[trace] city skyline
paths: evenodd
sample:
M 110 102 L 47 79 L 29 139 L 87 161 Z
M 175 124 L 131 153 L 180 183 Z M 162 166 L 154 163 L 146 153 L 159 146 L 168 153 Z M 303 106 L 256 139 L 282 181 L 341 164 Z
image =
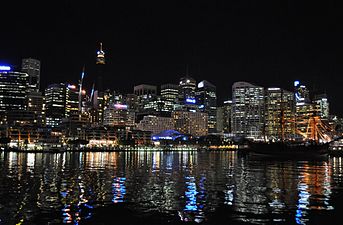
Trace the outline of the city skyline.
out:
M 342 68 L 339 62 L 342 32 L 337 29 L 339 23 L 335 20 L 338 12 L 331 6 L 322 4 L 323 12 L 321 18 L 314 13 L 319 6 L 307 6 L 290 2 L 289 5 L 260 3 L 232 3 L 194 4 L 190 2 L 152 5 L 147 3 L 132 5 L 121 3 L 111 8 L 101 1 L 93 4 L 65 1 L 50 7 L 43 5 L 43 10 L 35 8 L 35 3 L 28 3 L 27 7 L 19 7 L 17 18 L 8 22 L 5 26 L 8 30 L 1 43 L 0 62 L 20 66 L 21 59 L 31 57 L 41 61 L 41 83 L 43 88 L 49 84 L 64 81 L 77 83 L 84 65 L 87 69 L 84 83 L 88 91 L 96 80 L 95 66 L 97 50 L 101 41 L 106 55 L 106 75 L 103 80 L 107 87 L 119 91 L 133 92 L 133 87 L 143 83 L 157 85 L 168 83 L 175 83 L 187 73 L 198 81 L 207 80 L 216 86 L 219 103 L 231 97 L 231 87 L 234 82 L 245 81 L 266 87 L 279 87 L 292 91 L 294 80 L 299 80 L 313 91 L 327 93 L 333 114 L 343 115 L 343 106 L 339 105 Z M 20 26 L 26 16 L 38 24 L 35 26 Z M 49 27 L 42 23 L 49 23 Z

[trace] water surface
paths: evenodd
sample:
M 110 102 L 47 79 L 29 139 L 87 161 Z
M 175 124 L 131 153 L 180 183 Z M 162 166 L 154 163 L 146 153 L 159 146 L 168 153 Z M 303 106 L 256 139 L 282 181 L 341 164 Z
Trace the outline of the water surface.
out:
M 236 151 L 212 152 L 197 152 L 193 151 L 177 152 L 163 152 L 144 151 L 137 152 L 51 153 L 8 153 L 0 152 L 0 224 L 123 224 L 118 222 L 127 220 L 128 224 L 169 224 L 187 224 L 191 223 L 208 224 L 339 224 L 340 215 L 343 211 L 342 205 L 343 199 L 343 163 L 341 157 L 330 157 L 318 160 L 265 159 L 239 155 Z

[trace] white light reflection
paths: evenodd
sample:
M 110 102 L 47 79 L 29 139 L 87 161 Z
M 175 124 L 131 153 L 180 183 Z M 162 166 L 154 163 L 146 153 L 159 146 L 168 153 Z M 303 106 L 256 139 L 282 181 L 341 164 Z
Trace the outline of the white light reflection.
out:
M 34 167 L 35 163 L 35 153 L 27 153 L 27 167 Z

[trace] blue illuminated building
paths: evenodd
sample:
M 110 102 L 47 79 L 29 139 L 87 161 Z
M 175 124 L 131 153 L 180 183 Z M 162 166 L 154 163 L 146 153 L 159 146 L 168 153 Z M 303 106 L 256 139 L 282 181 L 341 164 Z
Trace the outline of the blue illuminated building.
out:
M 152 136 L 152 140 L 155 141 L 167 140 L 174 141 L 180 139 L 184 141 L 188 140 L 188 136 L 185 135 L 175 130 L 166 130 Z

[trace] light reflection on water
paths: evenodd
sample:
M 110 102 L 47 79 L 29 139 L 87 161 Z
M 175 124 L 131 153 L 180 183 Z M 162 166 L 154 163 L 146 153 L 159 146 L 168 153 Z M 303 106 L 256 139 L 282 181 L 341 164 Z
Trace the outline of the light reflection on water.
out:
M 340 191 L 343 181 L 343 166 L 341 157 L 333 157 L 323 161 L 268 160 L 256 159 L 237 155 L 237 152 L 157 152 L 143 151 L 141 152 L 125 152 L 67 153 L 55 154 L 0 152 L 0 224 L 34 223 L 39 224 L 56 224 L 63 223 L 78 224 L 93 218 L 95 209 L 115 204 L 120 205 L 130 203 L 137 212 L 150 212 L 157 211 L 166 215 L 175 215 L 180 221 L 211 222 L 211 216 L 222 217 L 234 221 L 238 221 L 254 224 L 286 223 L 293 224 L 310 224 L 315 213 L 335 211 L 335 206 L 332 202 L 333 190 Z M 224 209 L 224 213 L 218 214 L 218 209 Z

